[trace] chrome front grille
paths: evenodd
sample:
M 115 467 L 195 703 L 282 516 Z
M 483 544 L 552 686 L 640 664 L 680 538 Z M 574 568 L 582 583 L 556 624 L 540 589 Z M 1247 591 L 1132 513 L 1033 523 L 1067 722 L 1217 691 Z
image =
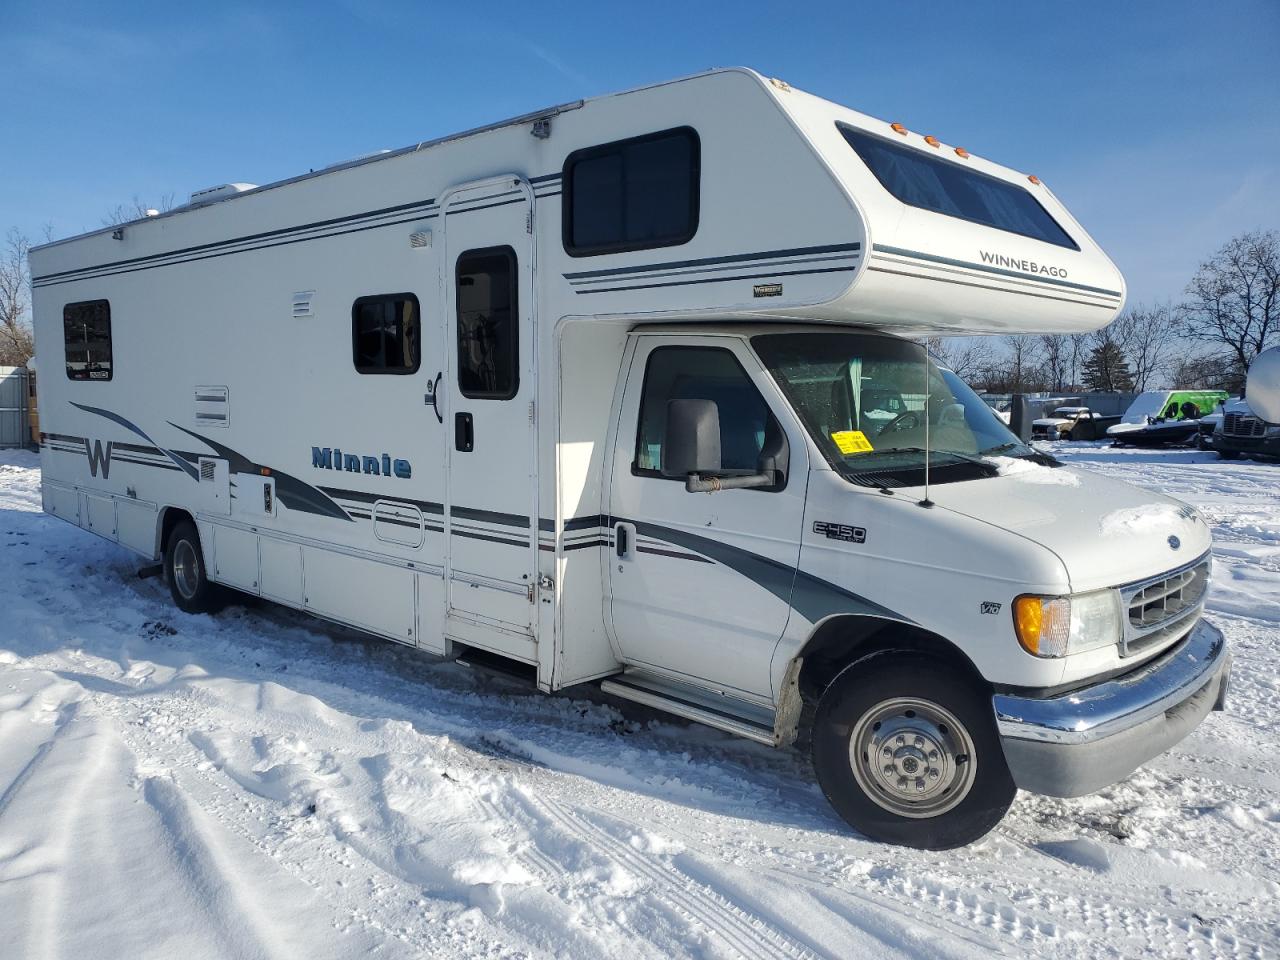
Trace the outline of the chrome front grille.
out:
M 1266 425 L 1263 421 L 1256 417 L 1239 413 L 1229 413 L 1224 416 L 1223 423 L 1223 431 L 1224 435 L 1248 438 L 1260 438 L 1265 435 Z
M 1202 611 L 1210 579 L 1211 558 L 1207 554 L 1192 563 L 1154 578 L 1122 587 L 1120 591 L 1126 614 L 1121 651 L 1121 656 L 1130 656 L 1167 643 L 1189 630 Z

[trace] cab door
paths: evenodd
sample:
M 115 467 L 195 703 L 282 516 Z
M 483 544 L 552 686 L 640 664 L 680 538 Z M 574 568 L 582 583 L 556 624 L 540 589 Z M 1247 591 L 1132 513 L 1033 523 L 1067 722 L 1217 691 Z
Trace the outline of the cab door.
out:
M 612 636 L 625 662 L 727 691 L 771 700 L 770 661 L 786 627 L 799 555 L 807 464 L 806 445 L 770 378 L 740 339 L 732 337 L 665 337 L 637 336 L 615 430 L 609 497 L 614 540 L 607 557 Z M 662 467 L 668 400 L 709 398 L 718 404 L 723 472 L 755 473 L 765 445 L 784 444 L 786 466 L 784 480 L 777 488 L 724 490 L 711 494 L 685 492 L 684 480 L 664 477 Z
M 447 634 L 461 641 L 532 662 L 536 661 L 533 633 L 537 537 L 534 399 L 536 395 L 532 266 L 532 197 L 527 183 L 519 178 L 500 178 L 453 191 L 443 203 L 446 262 L 444 278 L 449 370 L 439 392 L 444 395 L 448 466 L 445 509 Z

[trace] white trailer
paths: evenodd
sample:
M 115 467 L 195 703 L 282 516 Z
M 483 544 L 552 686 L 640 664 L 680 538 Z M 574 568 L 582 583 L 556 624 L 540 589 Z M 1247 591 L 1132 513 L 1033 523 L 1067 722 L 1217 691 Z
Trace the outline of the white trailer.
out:
M 810 742 L 818 779 L 837 810 L 862 832 L 895 842 L 944 848 L 978 838 L 1001 818 L 1017 787 L 1070 797 L 1115 782 L 1183 736 L 1224 698 L 1229 657 L 1220 634 L 1200 618 L 1209 572 L 1209 529 L 1190 507 L 1062 468 L 1023 444 L 957 379 L 904 334 L 1087 331 L 1109 322 L 1124 302 L 1124 282 L 1112 263 L 1040 180 L 737 68 L 576 103 L 257 188 L 239 183 L 195 194 L 187 207 L 32 250 L 45 510 L 152 558 L 162 558 L 175 601 L 188 612 L 210 609 L 220 586 L 260 596 L 442 656 L 479 651 L 526 665 L 546 692 L 592 680 L 613 693 L 773 745 Z

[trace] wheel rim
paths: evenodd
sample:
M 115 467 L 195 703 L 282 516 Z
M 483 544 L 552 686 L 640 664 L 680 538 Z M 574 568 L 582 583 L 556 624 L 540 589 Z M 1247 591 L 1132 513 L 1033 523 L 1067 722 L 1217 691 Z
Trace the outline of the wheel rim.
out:
M 879 806 L 897 815 L 910 818 L 936 817 L 957 806 L 968 794 L 976 777 L 977 762 L 972 737 L 955 715 L 938 704 L 915 698 L 894 698 L 880 702 L 866 711 L 854 726 L 849 745 L 851 767 L 860 787 Z
M 175 585 L 183 598 L 190 601 L 195 595 L 199 586 L 199 561 L 195 548 L 189 541 L 184 539 L 175 544 L 172 569 Z

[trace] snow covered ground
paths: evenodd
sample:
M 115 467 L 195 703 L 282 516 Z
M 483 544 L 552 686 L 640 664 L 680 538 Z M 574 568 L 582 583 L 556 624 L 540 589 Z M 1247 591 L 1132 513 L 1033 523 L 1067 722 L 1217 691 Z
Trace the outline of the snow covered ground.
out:
M 1020 795 L 1004 824 L 973 848 L 945 854 L 916 853 L 861 840 L 833 816 L 800 758 L 612 703 L 590 690 L 552 698 L 265 604 L 230 607 L 216 617 L 181 615 L 158 579 L 138 580 L 135 556 L 40 512 L 38 461 L 28 453 L 0 453 L 0 955 L 6 958 L 565 957 L 1254 957 L 1280 953 L 1280 466 L 1216 461 L 1212 454 L 1115 450 L 1099 445 L 1054 445 L 1072 463 L 1187 499 L 1214 525 L 1218 561 L 1209 610 L 1235 646 L 1236 666 L 1229 714 L 1215 714 L 1174 751 L 1103 794 L 1070 802 Z

